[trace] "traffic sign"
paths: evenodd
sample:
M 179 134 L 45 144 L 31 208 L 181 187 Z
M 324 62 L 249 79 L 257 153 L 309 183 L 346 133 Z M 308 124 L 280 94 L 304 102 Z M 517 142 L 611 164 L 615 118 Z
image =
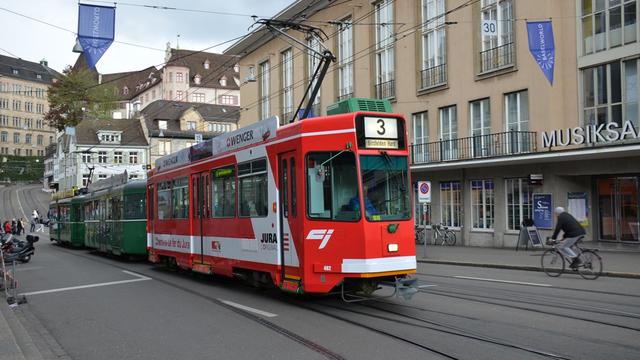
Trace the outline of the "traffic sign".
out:
M 419 181 L 418 184 L 418 201 L 421 203 L 431 203 L 431 182 L 429 181 Z

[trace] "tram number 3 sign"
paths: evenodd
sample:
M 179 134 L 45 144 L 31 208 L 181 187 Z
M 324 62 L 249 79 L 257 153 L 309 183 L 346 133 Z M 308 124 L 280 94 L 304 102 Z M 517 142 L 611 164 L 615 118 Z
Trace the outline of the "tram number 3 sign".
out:
M 420 203 L 431 203 L 431 182 L 429 181 L 419 181 L 418 184 L 418 199 Z
M 364 117 L 365 133 L 365 142 L 367 148 L 375 148 L 398 149 L 398 127 L 396 118 L 370 117 Z

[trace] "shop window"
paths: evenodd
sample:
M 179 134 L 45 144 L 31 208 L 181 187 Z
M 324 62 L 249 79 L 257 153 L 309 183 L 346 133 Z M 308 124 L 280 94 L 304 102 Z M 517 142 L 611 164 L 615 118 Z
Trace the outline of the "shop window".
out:
M 462 223 L 461 215 L 462 213 L 462 189 L 460 181 L 452 181 L 450 182 L 441 182 L 440 185 L 441 212 L 442 222 L 443 225 L 451 227 L 460 227 Z
M 473 224 L 473 229 L 492 229 L 494 224 L 495 193 L 493 180 L 489 179 L 484 180 L 471 180 L 471 205 Z
M 524 219 L 532 219 L 532 188 L 527 178 L 517 178 L 515 179 L 506 179 L 505 184 L 507 199 L 507 230 L 519 230 Z

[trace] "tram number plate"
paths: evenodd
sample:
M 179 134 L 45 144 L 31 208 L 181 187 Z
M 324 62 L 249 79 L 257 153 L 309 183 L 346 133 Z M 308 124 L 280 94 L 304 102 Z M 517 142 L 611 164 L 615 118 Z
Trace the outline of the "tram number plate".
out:
M 370 139 L 370 138 L 381 139 L 398 139 L 397 122 L 399 121 L 395 118 L 369 117 L 364 117 L 365 133 L 365 138 Z

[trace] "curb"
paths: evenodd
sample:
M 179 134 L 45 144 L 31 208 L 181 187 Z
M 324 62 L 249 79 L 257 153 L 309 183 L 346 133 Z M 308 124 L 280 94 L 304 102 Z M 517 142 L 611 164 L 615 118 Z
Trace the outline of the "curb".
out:
M 496 264 L 492 264 L 476 263 L 455 261 L 443 260 L 432 260 L 418 259 L 417 262 L 420 263 L 428 263 L 446 265 L 478 267 L 491 268 L 506 269 L 528 271 L 535 271 L 542 272 L 542 268 L 535 266 L 518 265 Z M 640 279 L 640 273 L 617 272 L 607 271 L 603 271 L 602 276 L 622 278 Z
M 0 356 L 2 359 L 15 360 L 25 360 L 25 356 L 22 349 L 18 343 L 14 329 L 19 322 L 16 317 L 12 312 L 13 310 L 6 305 L 4 296 L 0 296 L 0 349 L 1 347 Z

